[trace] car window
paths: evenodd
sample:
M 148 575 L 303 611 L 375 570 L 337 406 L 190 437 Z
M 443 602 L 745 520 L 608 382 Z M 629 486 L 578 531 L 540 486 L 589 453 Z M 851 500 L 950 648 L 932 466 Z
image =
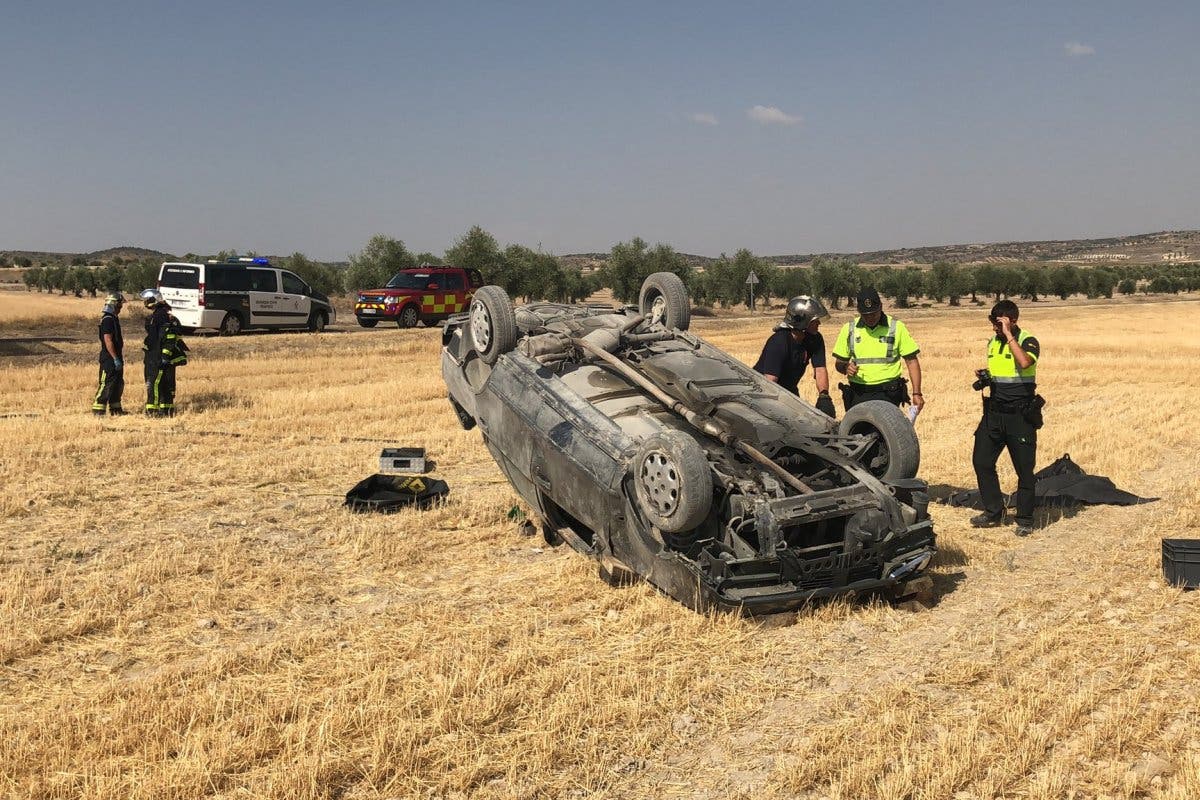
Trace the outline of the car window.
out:
M 386 288 L 409 289 L 424 289 L 430 281 L 430 274 L 425 272 L 419 273 L 415 273 L 401 272 L 394 275 L 391 280 L 387 283 Z
M 434 274 L 429 276 L 423 288 L 435 289 L 436 290 L 445 288 L 445 274 Z
M 161 269 L 159 281 L 160 286 L 164 288 L 199 289 L 199 271 L 197 267 L 178 265 L 164 265 Z
M 288 294 L 307 295 L 307 287 L 302 279 L 290 272 L 281 273 L 283 288 L 283 292 Z
M 250 269 L 246 271 L 249 277 L 249 291 L 273 292 L 279 292 L 277 277 L 277 273 L 273 270 L 261 269 Z
M 446 290 L 459 291 L 464 289 L 464 282 L 462 273 L 445 273 L 445 283 L 444 287 Z

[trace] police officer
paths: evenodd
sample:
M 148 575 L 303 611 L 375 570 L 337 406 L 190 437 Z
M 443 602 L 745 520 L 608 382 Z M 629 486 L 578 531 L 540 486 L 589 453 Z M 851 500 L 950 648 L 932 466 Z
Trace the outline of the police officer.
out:
M 825 345 L 819 327 L 821 318 L 828 317 L 828 312 L 817 298 L 797 295 L 788 302 L 783 322 L 777 325 L 765 344 L 754 369 L 776 384 L 797 396 L 799 382 L 809 364 L 813 366 L 813 375 L 819 391 L 815 406 L 832 418 L 836 413 L 829 392 L 829 380 L 826 366 Z
M 92 411 L 96 416 L 103 416 L 106 412 L 113 416 L 125 415 L 121 402 L 124 386 L 123 373 L 123 339 L 119 316 L 125 301 L 124 296 L 119 292 L 114 292 L 107 295 L 98 329 L 100 346 L 98 388 L 93 400 Z
M 919 349 L 904 323 L 883 313 L 880 297 L 874 287 L 861 290 L 857 297 L 858 317 L 842 327 L 833 349 L 836 371 L 849 377 L 849 384 L 840 384 L 846 410 L 867 400 L 884 400 L 898 406 L 909 402 L 919 410 L 924 404 L 921 367 L 918 359 Z M 901 373 L 901 358 L 905 363 L 911 383 L 911 397 Z
M 1004 522 L 1004 505 L 995 464 L 1001 452 L 1007 448 L 1017 475 L 1017 490 L 1014 497 L 1017 511 L 1015 533 L 1024 537 L 1032 532 L 1035 495 L 1034 469 L 1036 458 L 1037 431 L 1042 425 L 1041 407 L 1045 403 L 1036 392 L 1036 374 L 1041 345 L 1032 334 L 1017 325 L 1019 309 L 1012 300 L 1002 300 L 994 306 L 989 316 L 995 334 L 988 342 L 986 371 L 977 371 L 976 389 L 990 388 L 990 396 L 983 399 L 983 415 L 975 434 L 972 461 L 985 511 L 969 520 L 974 527 L 995 527 Z
M 146 335 L 143 343 L 144 359 L 144 374 L 147 396 L 145 413 L 149 416 L 174 416 L 174 401 L 176 385 L 176 367 L 187 363 L 187 347 L 180 334 L 180 323 L 170 312 L 170 308 L 157 289 L 146 289 L 140 294 L 144 307 L 152 313 L 145 320 Z

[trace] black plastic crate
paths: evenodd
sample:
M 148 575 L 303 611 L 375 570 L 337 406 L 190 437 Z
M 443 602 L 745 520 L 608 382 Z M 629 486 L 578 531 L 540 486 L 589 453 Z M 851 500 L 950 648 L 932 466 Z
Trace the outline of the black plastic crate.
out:
M 1162 561 L 1164 576 L 1169 584 L 1191 589 L 1200 588 L 1200 540 L 1192 539 L 1162 539 Z

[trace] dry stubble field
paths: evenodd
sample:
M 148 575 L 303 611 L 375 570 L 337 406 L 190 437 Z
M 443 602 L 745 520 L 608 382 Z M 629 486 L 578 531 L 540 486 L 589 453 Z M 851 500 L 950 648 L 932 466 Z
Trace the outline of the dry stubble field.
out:
M 1200 636 L 1196 595 L 1163 585 L 1158 540 L 1164 536 L 1200 537 L 1199 435 L 1191 407 L 1200 341 L 1160 343 L 1166 321 L 1200 311 L 1197 302 L 1027 310 L 1025 324 L 1043 340 L 1042 388 L 1049 401 L 1038 466 L 1062 454 L 1157 503 L 1128 508 L 1087 508 L 1018 541 L 1007 529 L 972 531 L 966 510 L 932 507 L 940 540 L 936 606 L 921 613 L 838 602 L 765 623 L 693 614 L 644 586 L 610 590 L 585 558 L 522 536 L 505 515 L 517 500 L 474 432 L 461 432 L 443 396 L 436 330 L 193 337 L 194 362 L 180 371 L 180 415 L 173 420 L 95 419 L 87 411 L 96 376 L 91 321 L 63 321 L 77 341 L 51 342 L 58 354 L 0 358 L 0 796 L 45 798 L 736 797 L 927 798 L 1200 797 Z M 906 313 L 922 349 L 929 405 L 919 421 L 925 479 L 941 487 L 970 487 L 969 444 L 979 404 L 969 385 L 988 328 L 981 310 Z M 390 442 L 425 445 L 452 492 L 444 507 L 388 517 L 351 515 L 340 507 L 341 493 L 375 468 L 379 448 Z M 697 332 L 751 362 L 768 328 L 763 321 L 700 319 Z M 0 316 L 0 342 L 44 335 L 47 321 Z M 124 321 L 136 355 L 141 310 L 130 307 Z M 143 397 L 134 364 L 128 407 Z M 848 315 L 835 313 L 827 338 Z

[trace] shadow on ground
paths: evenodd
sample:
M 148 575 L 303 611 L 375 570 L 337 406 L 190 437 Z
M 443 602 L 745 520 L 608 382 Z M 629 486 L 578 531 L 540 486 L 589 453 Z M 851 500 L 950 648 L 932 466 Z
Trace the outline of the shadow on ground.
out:
M 185 403 L 180 404 L 186 406 L 187 411 L 193 413 L 202 413 L 221 409 L 242 407 L 246 406 L 245 401 L 225 392 L 205 392 L 187 398 Z

